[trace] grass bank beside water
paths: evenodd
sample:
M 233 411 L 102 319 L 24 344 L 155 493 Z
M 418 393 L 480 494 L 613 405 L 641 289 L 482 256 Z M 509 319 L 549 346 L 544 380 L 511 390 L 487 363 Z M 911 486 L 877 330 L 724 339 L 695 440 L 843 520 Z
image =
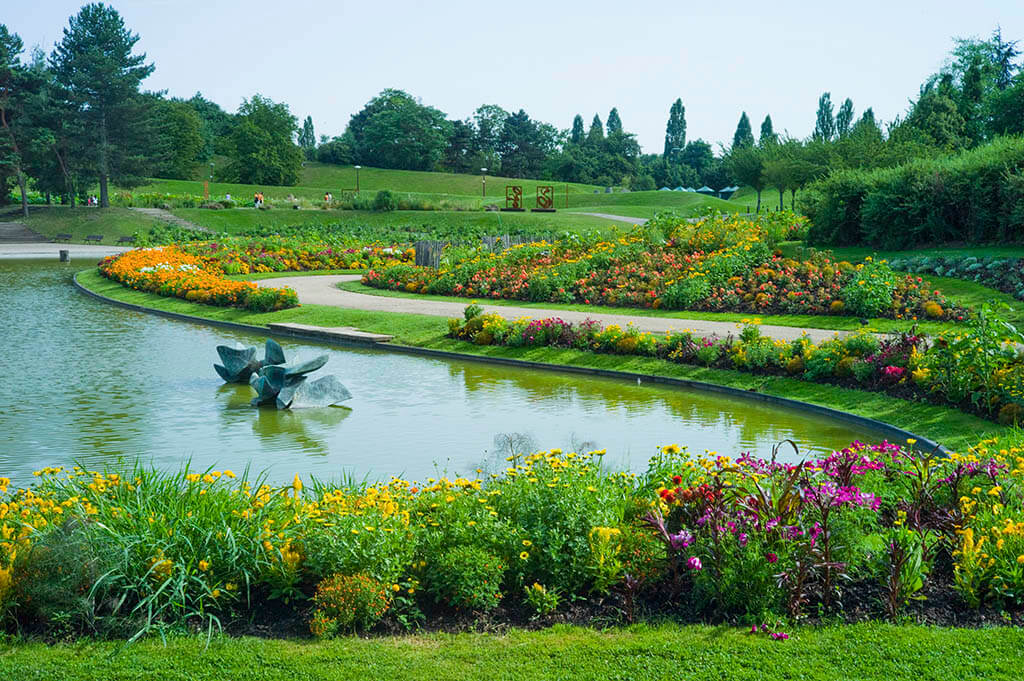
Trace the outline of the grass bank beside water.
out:
M 341 309 L 336 307 L 311 305 L 268 313 L 255 313 L 233 308 L 220 308 L 128 289 L 103 277 L 94 268 L 77 274 L 79 283 L 90 290 L 113 299 L 155 309 L 200 317 L 204 319 L 262 326 L 272 322 L 291 322 L 321 326 L 352 326 L 367 331 L 394 335 L 396 343 L 475 356 L 519 359 L 549 364 L 640 373 L 713 383 L 812 403 L 883 421 L 939 442 L 954 450 L 976 444 L 981 438 L 1005 434 L 1007 429 L 991 422 L 945 407 L 896 399 L 880 394 L 802 381 L 797 379 L 683 365 L 652 358 L 596 354 L 569 349 L 551 348 L 515 348 L 495 346 L 481 347 L 446 337 L 447 328 L 443 319 L 431 316 Z

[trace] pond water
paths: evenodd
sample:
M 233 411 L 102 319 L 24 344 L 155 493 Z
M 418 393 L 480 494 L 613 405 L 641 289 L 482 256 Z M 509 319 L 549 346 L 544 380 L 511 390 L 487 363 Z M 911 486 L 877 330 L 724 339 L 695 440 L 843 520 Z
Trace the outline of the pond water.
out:
M 249 407 L 250 387 L 223 384 L 213 369 L 218 344 L 262 345 L 264 337 L 165 319 L 112 306 L 83 295 L 71 286 L 72 273 L 84 267 L 81 261 L 69 266 L 51 262 L 0 260 L 0 323 L 4 341 L 0 359 L 0 473 L 24 485 L 41 466 L 78 463 L 90 467 L 135 460 L 175 471 L 189 459 L 193 469 L 218 468 L 265 470 L 274 481 L 289 481 L 295 473 L 333 479 L 343 474 L 373 479 L 394 474 L 421 479 L 440 472 L 475 475 L 475 468 L 501 469 L 511 440 L 526 448 L 607 449 L 606 464 L 641 471 L 658 445 L 677 443 L 730 455 L 748 451 L 767 456 L 773 443 L 791 437 L 805 451 L 826 451 L 873 435 L 844 423 L 753 402 L 676 388 L 625 381 L 363 350 L 342 349 L 305 342 L 281 341 L 289 360 L 329 353 L 328 365 L 315 375 L 336 373 L 354 396 L 341 407 L 289 412 Z

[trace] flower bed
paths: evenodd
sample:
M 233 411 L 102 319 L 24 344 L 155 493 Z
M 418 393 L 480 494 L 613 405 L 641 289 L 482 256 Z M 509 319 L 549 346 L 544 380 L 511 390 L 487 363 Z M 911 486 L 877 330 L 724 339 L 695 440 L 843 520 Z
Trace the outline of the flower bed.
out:
M 788 375 L 811 381 L 831 383 L 886 393 L 906 399 L 928 399 L 1009 424 L 1024 421 L 1024 366 L 1014 344 L 1024 342 L 1024 336 L 984 309 L 959 331 L 930 338 L 915 332 L 880 338 L 866 331 L 813 344 L 805 337 L 789 343 L 762 336 L 756 323 L 745 323 L 737 337 L 705 338 L 684 330 L 660 336 L 614 325 L 605 327 L 591 320 L 575 325 L 558 318 L 506 320 L 498 314 L 480 315 L 481 307 L 470 304 L 463 319 L 449 319 L 449 336 L 481 345 L 560 347 L 603 353 L 656 357 L 674 362 L 767 374 Z
M 244 237 L 226 237 L 213 241 L 192 242 L 181 245 L 182 251 L 200 258 L 206 263 L 214 265 L 227 274 L 241 274 L 288 271 L 308 271 L 338 269 L 367 269 L 393 263 L 410 263 L 416 255 L 413 249 L 401 245 L 363 244 L 347 244 L 343 241 L 317 242 L 303 238 L 281 237 L 248 238 Z
M 218 263 L 189 253 L 177 246 L 133 250 L 114 256 L 109 256 L 100 261 L 99 268 L 102 275 L 133 289 L 210 305 L 237 307 L 255 311 L 267 311 L 298 306 L 297 294 L 291 288 L 259 288 L 254 282 L 241 282 L 227 279 Z
M 781 635 L 778 625 L 815 614 L 855 619 L 897 617 L 906 611 L 935 622 L 978 621 L 977 608 L 1005 612 L 1004 621 L 1020 623 L 1024 597 L 1024 451 L 990 440 L 968 454 L 940 460 L 893 444 L 855 444 L 820 460 L 789 464 L 744 454 L 735 460 L 712 453 L 696 458 L 674 444 L 660 449 L 642 475 L 613 472 L 600 466 L 602 452 L 579 454 L 555 450 L 511 458 L 507 469 L 484 477 L 305 487 L 297 476 L 289 487 L 236 478 L 232 471 L 168 474 L 141 469 L 102 472 L 44 469 L 32 486 L 16 490 L 0 479 L 0 611 L 8 625 L 48 634 L 93 633 L 128 636 L 169 625 L 209 628 L 256 621 L 300 621 L 316 635 L 373 627 L 388 630 L 443 624 L 458 616 L 522 621 L 531 616 L 557 621 L 560 614 L 582 612 L 601 621 L 642 619 L 646 612 L 680 619 L 743 622 Z M 936 604 L 917 602 L 926 593 Z
M 963 321 L 968 312 L 946 300 L 939 292 L 922 288 L 920 278 L 894 273 L 884 262 L 850 263 L 833 261 L 825 254 L 816 253 L 802 261 L 782 257 L 773 247 L 790 232 L 793 216 L 782 212 L 752 219 L 715 215 L 695 223 L 663 216 L 615 241 L 586 242 L 578 238 L 516 246 L 497 254 L 481 249 L 454 251 L 439 269 L 400 264 L 369 270 L 362 283 L 375 287 L 421 293 L 521 300 L 653 308 L 764 313 L 835 314 L 915 319 L 924 318 Z

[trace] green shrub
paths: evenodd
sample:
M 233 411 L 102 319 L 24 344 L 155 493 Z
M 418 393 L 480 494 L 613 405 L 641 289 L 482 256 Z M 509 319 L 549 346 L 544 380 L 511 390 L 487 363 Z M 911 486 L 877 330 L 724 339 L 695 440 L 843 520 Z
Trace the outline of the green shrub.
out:
M 398 207 L 397 201 L 391 191 L 385 189 L 377 192 L 373 201 L 373 210 L 377 211 L 390 212 L 396 210 Z
M 462 545 L 443 552 L 432 562 L 428 562 L 426 568 L 427 588 L 438 602 L 445 603 L 459 609 L 490 610 L 498 605 L 502 597 L 502 583 L 507 566 L 499 557 L 477 546 Z
M 869 263 L 860 270 L 840 292 L 840 297 L 843 301 L 846 309 L 851 313 L 865 317 L 872 317 L 881 315 L 892 307 L 893 293 L 896 288 L 896 277 L 889 267 L 881 263 Z
M 368 628 L 380 620 L 391 606 L 391 589 L 380 581 L 363 574 L 349 575 L 335 574 L 321 581 L 312 600 L 316 608 L 311 623 L 311 632 L 320 637 L 330 636 L 337 630 L 351 630 Z
M 866 245 L 893 249 L 919 247 L 924 244 L 951 241 L 974 243 L 1015 241 L 1020 238 L 1021 216 L 1024 212 L 1024 139 L 1007 137 L 957 155 L 931 159 L 918 159 L 897 167 L 871 171 L 859 170 L 838 171 L 808 186 L 801 206 L 814 223 L 807 239 L 816 244 L 845 245 Z
M 663 307 L 670 309 L 678 309 L 683 310 L 696 308 L 700 302 L 707 298 L 711 290 L 711 283 L 704 277 L 696 276 L 677 281 L 666 288 L 663 298 Z

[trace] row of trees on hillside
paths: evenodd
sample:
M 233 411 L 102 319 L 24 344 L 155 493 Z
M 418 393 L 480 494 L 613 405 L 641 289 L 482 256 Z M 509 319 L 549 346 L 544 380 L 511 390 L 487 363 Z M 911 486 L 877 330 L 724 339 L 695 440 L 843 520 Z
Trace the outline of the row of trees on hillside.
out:
M 148 177 L 194 178 L 198 166 L 219 154 L 230 160 L 217 170 L 220 179 L 263 184 L 296 184 L 304 154 L 295 141 L 298 125 L 286 106 L 256 95 L 245 101 L 236 114 L 229 114 L 199 94 L 187 100 L 167 98 L 164 93 L 142 91 L 141 84 L 155 69 L 144 54 L 134 51 L 140 37 L 128 29 L 116 9 L 97 2 L 85 6 L 71 19 L 50 55 L 37 48 L 26 55 L 22 39 L 0 23 L 0 201 L 6 201 L 12 183 L 20 188 L 26 213 L 25 189 L 30 179 L 35 190 L 58 196 L 71 204 L 89 188 L 98 185 L 100 206 L 108 206 L 111 183 L 127 188 L 144 183 Z

